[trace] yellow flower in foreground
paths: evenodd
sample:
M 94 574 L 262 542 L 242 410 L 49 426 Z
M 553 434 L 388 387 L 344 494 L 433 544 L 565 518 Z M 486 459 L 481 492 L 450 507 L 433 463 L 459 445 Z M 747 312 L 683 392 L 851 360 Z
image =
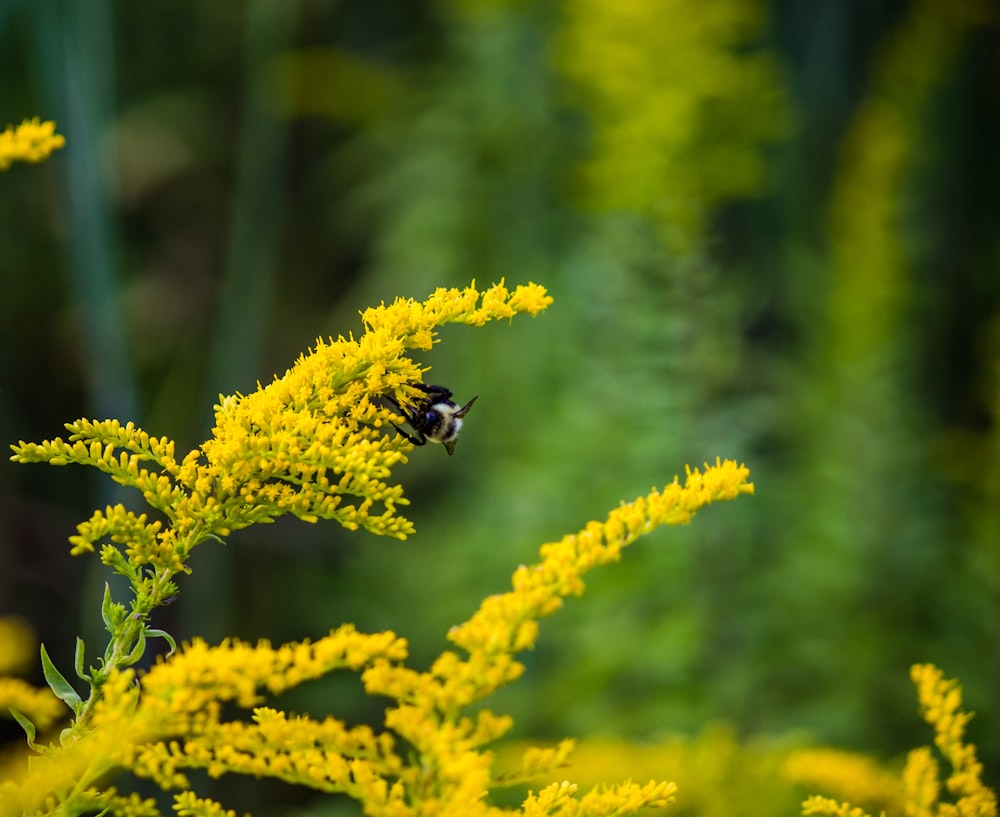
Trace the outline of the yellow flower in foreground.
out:
M 65 143 L 64 136 L 55 133 L 55 123 L 51 121 L 42 122 L 37 117 L 31 120 L 25 120 L 15 128 L 10 124 L 0 135 L 0 171 L 5 170 L 15 161 L 21 161 L 35 163 L 43 161 L 55 150 L 63 147 Z
M 916 687 L 921 715 L 935 730 L 935 745 L 954 770 L 946 782 L 947 789 L 957 799 L 954 804 L 940 802 L 941 783 L 939 777 L 939 766 L 928 747 L 922 747 L 910 752 L 902 777 L 903 811 L 909 817 L 997 817 L 997 802 L 995 793 L 981 782 L 982 767 L 976 758 L 975 745 L 964 743 L 964 728 L 973 715 L 961 710 L 961 689 L 956 681 L 945 679 L 938 668 L 929 664 L 918 664 L 911 667 L 911 677 Z M 861 808 L 824 797 L 812 796 L 803 803 L 803 814 L 833 817 L 869 817 Z
M 391 482 L 393 466 L 405 461 L 413 442 L 392 427 L 405 421 L 398 409 L 420 399 L 424 369 L 410 357 L 411 350 L 429 350 L 437 340 L 436 328 L 449 322 L 476 325 L 522 313 L 537 314 L 552 302 L 542 286 L 528 283 L 510 290 L 501 282 L 485 289 L 439 289 L 423 302 L 402 298 L 362 312 L 364 331 L 359 338 L 321 339 L 279 378 L 248 395 L 219 396 L 212 438 L 181 457 L 171 439 L 153 436 L 129 422 L 81 420 L 68 424 L 69 438 L 13 445 L 12 461 L 90 465 L 108 474 L 119 484 L 137 489 L 156 517 L 114 505 L 95 512 L 71 538 L 74 554 L 100 549 L 101 561 L 128 579 L 133 595 L 129 606 L 115 601 L 107 587 L 101 614 L 111 638 L 101 657 L 88 667 L 83 642 L 78 639 L 74 667 L 91 692 L 85 700 L 43 652 L 43 668 L 52 689 L 76 716 L 67 734 L 76 739 L 66 775 L 52 780 L 87 779 L 120 762 L 121 747 L 130 745 L 123 725 L 90 735 L 97 719 L 108 715 L 98 704 L 115 701 L 105 688 L 142 657 L 149 637 L 162 637 L 172 644 L 170 634 L 148 627 L 149 613 L 177 595 L 176 575 L 186 570 L 193 547 L 241 528 L 291 514 L 303 520 L 333 519 L 349 529 L 363 528 L 377 534 L 405 538 L 414 527 L 398 510 L 407 503 L 400 485 Z M 201 701 L 208 707 L 217 695 L 217 676 L 209 674 Z M 249 663 L 261 659 L 261 648 L 235 649 Z M 254 695 L 248 667 L 241 665 L 247 695 Z M 179 687 L 175 705 L 194 695 L 193 689 Z M 117 736 L 110 756 L 101 742 L 106 734 Z M 145 730 L 161 728 L 146 723 L 131 742 L 149 739 Z M 294 661 L 290 673 L 306 671 Z
M 86 668 L 83 642 L 78 640 L 75 669 L 92 691 L 86 702 L 42 651 L 46 680 L 77 717 L 55 745 L 35 746 L 40 756 L 0 786 L 0 817 L 20 813 L 107 813 L 154 817 L 155 803 L 99 786 L 115 771 L 127 770 L 168 790 L 187 790 L 192 768 L 213 778 L 232 773 L 267 777 L 324 792 L 341 792 L 359 801 L 369 817 L 499 817 L 506 814 L 575 816 L 624 815 L 670 802 L 676 787 L 667 781 L 597 787 L 578 797 L 572 783 L 555 783 L 528 797 L 519 811 L 503 810 L 487 802 L 490 790 L 533 775 L 550 775 L 571 751 L 571 741 L 553 750 L 527 750 L 513 775 L 495 776 L 489 746 L 511 729 L 511 718 L 472 706 L 524 672 L 514 655 L 535 645 L 539 619 L 556 611 L 565 596 L 581 594 L 585 572 L 618 559 L 624 547 L 661 524 L 686 524 L 703 505 L 754 491 L 746 467 L 721 460 L 613 511 L 605 520 L 541 548 L 539 564 L 515 570 L 511 591 L 491 597 L 448 637 L 465 655 L 446 649 L 425 673 L 406 667 L 407 645 L 390 632 L 365 636 L 348 624 L 317 641 L 282 645 L 228 641 L 214 648 L 195 640 L 141 675 L 128 668 L 142 656 L 147 637 L 170 637 L 147 626 L 148 613 L 177 590 L 172 580 L 198 543 L 288 513 L 308 521 L 331 518 L 345 526 L 403 538 L 413 527 L 397 511 L 406 501 L 390 479 L 393 466 L 403 461 L 414 443 L 391 429 L 404 420 L 397 410 L 422 398 L 423 370 L 406 352 L 433 346 L 436 326 L 456 322 L 474 325 L 544 309 L 551 299 L 533 283 L 510 291 L 501 283 L 487 289 L 439 289 L 422 303 L 402 299 L 361 313 L 366 331 L 358 338 L 321 340 L 283 375 L 250 395 L 221 396 L 211 439 L 179 459 L 172 440 L 153 437 L 130 423 L 80 421 L 68 425 L 70 439 L 13 445 L 14 461 L 89 464 L 138 491 L 159 516 L 155 520 L 117 505 L 96 513 L 71 537 L 75 554 L 101 548 L 101 560 L 129 578 L 135 597 L 129 610 L 106 593 L 101 613 L 112 639 L 97 665 Z M 294 716 L 263 705 L 267 697 L 338 670 L 358 672 L 368 695 L 389 699 L 382 731 L 337 720 Z M 223 805 L 185 792 L 175 797 L 175 812 L 194 817 L 228 815 Z
M 47 797 L 72 801 L 77 810 L 145 814 L 146 804 L 95 787 L 113 769 L 126 769 L 167 789 L 189 789 L 188 771 L 196 768 L 212 778 L 235 773 L 271 778 L 320 791 L 345 793 L 361 803 L 365 814 L 374 817 L 499 817 L 506 815 L 581 817 L 630 814 L 642 808 L 669 804 L 677 787 L 671 782 L 604 784 L 578 795 L 576 785 L 559 781 L 530 794 L 518 810 L 501 809 L 486 802 L 490 790 L 552 773 L 565 763 L 573 744 L 567 740 L 554 749 L 524 749 L 513 774 L 495 775 L 493 753 L 486 748 L 511 729 L 511 718 L 471 706 L 520 675 L 523 668 L 513 655 L 534 645 L 538 619 L 555 611 L 565 596 L 582 592 L 581 576 L 594 567 L 617 560 L 624 547 L 661 524 L 684 524 L 704 504 L 752 492 L 745 466 L 719 461 L 703 471 L 689 471 L 683 486 L 677 481 L 612 511 L 606 520 L 541 548 L 539 564 L 515 571 L 510 592 L 486 599 L 474 615 L 448 635 L 467 655 L 446 650 L 425 673 L 406 667 L 407 643 L 390 632 L 365 635 L 346 624 L 320 640 L 275 646 L 228 641 L 214 648 L 196 640 L 138 676 L 130 669 L 110 672 L 85 734 L 63 746 L 49 746 L 17 783 L 0 784 L 0 798 L 26 811 L 46 808 Z M 338 670 L 359 672 L 368 694 L 390 699 L 382 732 L 329 717 L 322 720 L 290 715 L 263 705 L 266 697 Z M 224 814 L 224 807 L 188 792 L 175 800 L 183 814 Z
M 675 482 L 612 511 L 604 522 L 591 522 L 582 531 L 540 548 L 541 562 L 515 571 L 510 592 L 488 597 L 469 621 L 451 630 L 448 639 L 469 654 L 465 658 L 446 650 L 425 674 L 378 659 L 362 676 L 367 693 L 395 698 L 400 704 L 386 713 L 386 724 L 409 743 L 420 756 L 420 768 L 433 774 L 435 796 L 455 806 L 445 814 L 472 814 L 477 801 L 465 799 L 468 793 L 458 783 L 471 768 L 482 774 L 480 747 L 507 732 L 511 721 L 482 709 L 473 720 L 460 712 L 521 676 L 524 667 L 513 655 L 534 645 L 540 618 L 557 611 L 565 596 L 583 593 L 582 575 L 594 567 L 619 560 L 622 549 L 661 524 L 686 524 L 698 509 L 715 500 L 731 499 L 754 490 L 746 468 L 731 461 L 719 461 L 702 471 L 689 469 L 685 485 Z M 645 788 L 628 784 L 590 794 L 577 801 L 569 789 L 552 786 L 525 801 L 524 814 L 592 814 L 629 813 L 639 807 L 666 803 L 672 794 L 672 784 L 651 784 Z M 521 761 L 524 770 L 541 761 L 560 762 L 570 747 L 564 746 L 562 751 L 545 756 L 535 753 Z M 422 787 L 428 786 L 425 776 L 420 778 Z
M 943 679 L 943 674 L 935 665 L 919 664 L 911 668 L 911 677 L 917 689 L 919 705 L 924 720 L 935 729 L 935 745 L 952 767 L 952 773 L 946 781 L 948 791 L 957 798 L 956 805 L 940 804 L 933 813 L 948 817 L 952 815 L 974 815 L 978 817 L 994 817 L 997 813 L 997 802 L 995 793 L 981 782 L 982 766 L 977 759 L 975 746 L 963 742 L 965 726 L 972 719 L 972 714 L 962 711 L 961 689 L 956 680 Z M 937 778 L 932 757 L 918 751 L 909 756 L 904 781 L 911 785 L 916 784 L 916 790 L 907 790 L 914 800 L 928 799 L 928 808 L 934 805 L 937 789 L 928 778 L 931 770 Z
M 582 531 L 541 547 L 542 562 L 530 567 L 521 567 L 514 573 L 512 592 L 489 597 L 469 621 L 451 631 L 449 640 L 473 654 L 495 655 L 524 650 L 533 647 L 537 630 L 536 619 L 552 613 L 561 606 L 561 599 L 568 595 L 580 595 L 584 588 L 581 576 L 594 567 L 619 560 L 622 549 L 644 534 L 664 524 L 687 524 L 697 510 L 713 501 L 731 499 L 745 493 L 753 493 L 753 484 L 746 481 L 749 469 L 732 461 L 717 460 L 715 466 L 707 466 L 704 472 L 689 469 L 683 487 L 676 478 L 667 486 L 612 511 L 604 522 L 590 522 Z

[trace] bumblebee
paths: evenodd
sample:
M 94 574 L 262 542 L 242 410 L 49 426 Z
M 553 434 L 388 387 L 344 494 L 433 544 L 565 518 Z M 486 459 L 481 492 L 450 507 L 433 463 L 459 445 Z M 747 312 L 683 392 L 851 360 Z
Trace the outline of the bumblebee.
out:
M 403 415 L 415 434 L 410 434 L 398 426 L 393 424 L 398 433 L 417 446 L 422 446 L 428 441 L 443 444 L 448 454 L 452 455 L 463 423 L 463 419 L 479 395 L 475 396 L 461 408 L 452 399 L 452 391 L 442 386 L 416 383 L 412 385 L 423 391 L 426 396 L 414 402 L 412 410 L 407 412 L 395 399 L 388 398 L 399 412 Z

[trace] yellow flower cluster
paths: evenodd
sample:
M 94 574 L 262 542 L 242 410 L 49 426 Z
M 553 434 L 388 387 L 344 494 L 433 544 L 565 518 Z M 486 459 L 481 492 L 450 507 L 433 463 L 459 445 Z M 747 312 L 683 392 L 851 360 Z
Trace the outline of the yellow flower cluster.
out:
M 886 770 L 873 758 L 859 754 L 831 748 L 820 747 L 800 749 L 791 752 L 785 760 L 782 767 L 783 776 L 809 790 L 827 792 L 876 812 L 881 811 L 891 814 L 903 814 L 903 790 L 897 775 Z
M 412 443 L 386 430 L 392 422 L 403 423 L 385 397 L 407 404 L 420 397 L 421 368 L 406 354 L 411 349 L 428 350 L 436 340 L 435 328 L 446 323 L 481 324 L 521 313 L 537 314 L 552 301 L 540 285 L 527 284 L 510 291 L 501 283 L 480 292 L 473 285 L 464 289 L 439 289 L 423 303 L 406 298 L 362 312 L 366 330 L 360 338 L 321 339 L 280 378 L 248 395 L 221 396 L 211 439 L 178 461 L 172 440 L 154 437 L 129 423 L 81 420 L 67 425 L 70 438 L 14 445 L 13 461 L 89 464 L 111 475 L 115 482 L 140 489 L 147 504 L 167 517 L 168 527 L 118 506 L 94 513 L 71 540 L 74 554 L 90 550 L 104 539 L 124 548 L 127 563 L 134 568 L 145 563 L 174 573 L 181 569 L 193 547 L 208 538 L 291 513 L 304 520 L 335 519 L 349 529 L 364 528 L 381 535 L 406 538 L 413 525 L 397 511 L 406 501 L 401 486 L 388 483 L 393 466 L 404 459 Z M 119 569 L 113 547 L 102 552 L 105 562 Z
M 273 694 L 340 669 L 358 671 L 376 659 L 398 661 L 406 658 L 406 643 L 389 632 L 364 636 L 347 624 L 322 639 L 274 648 L 265 641 L 253 646 L 233 640 L 212 648 L 198 640 L 142 675 L 138 686 L 132 669 L 110 673 L 85 734 L 62 747 L 48 747 L 17 784 L 0 784 L 0 803 L 18 804 L 19 813 L 41 808 L 54 793 L 96 809 L 106 806 L 111 793 L 91 788 L 110 768 L 123 767 L 154 780 L 165 789 L 188 787 L 184 769 L 201 768 L 216 777 L 228 771 L 264 775 L 329 791 L 351 790 L 354 761 L 375 766 L 377 758 L 385 758 L 383 775 L 396 770 L 390 736 L 375 736 L 367 726 L 349 728 L 331 718 L 319 723 L 305 718 L 287 719 L 285 715 L 265 708 L 254 709 L 254 724 L 222 721 L 222 706 L 227 702 L 248 710 L 261 702 L 263 689 Z
M 644 808 L 664 807 L 673 802 L 676 787 L 674 783 L 653 781 L 641 786 L 630 781 L 617 786 L 605 788 L 597 787 L 576 800 L 577 787 L 567 781 L 552 784 L 537 794 L 530 794 L 524 803 L 522 813 L 526 817 L 601 817 L 605 815 L 624 815 L 633 814 Z
M 952 772 L 946 782 L 947 789 L 957 799 L 956 804 L 938 803 L 938 770 L 929 750 L 917 750 L 910 754 L 904 776 L 908 799 L 917 803 L 926 803 L 927 813 L 948 817 L 971 815 L 978 817 L 997 817 L 997 802 L 995 793 L 981 782 L 982 766 L 977 760 L 975 746 L 964 742 L 964 731 L 973 714 L 962 711 L 961 688 L 955 680 L 944 679 L 941 671 L 933 665 L 923 664 L 912 667 L 911 676 L 916 687 L 922 717 L 935 729 L 935 745 L 952 767 Z
M 911 667 L 911 677 L 916 687 L 921 716 L 935 731 L 935 745 L 952 767 L 952 773 L 945 782 L 947 789 L 956 799 L 955 803 L 940 802 L 941 784 L 938 764 L 928 747 L 921 747 L 909 753 L 902 777 L 903 813 L 917 817 L 997 817 L 997 801 L 995 793 L 981 782 L 982 767 L 976 758 L 975 745 L 964 743 L 964 729 L 973 714 L 962 711 L 961 689 L 955 680 L 945 679 L 938 668 L 928 663 Z M 833 817 L 869 817 L 862 808 L 824 797 L 812 796 L 803 803 L 803 814 Z
M 521 566 L 513 575 L 513 591 L 487 598 L 469 621 L 448 633 L 450 640 L 484 662 L 490 657 L 506 655 L 533 647 L 537 631 L 537 618 L 549 615 L 559 608 L 563 597 L 582 594 L 584 587 L 581 576 L 592 568 L 618 560 L 622 549 L 644 534 L 663 524 L 687 524 L 697 510 L 712 501 L 730 499 L 753 491 L 753 484 L 747 482 L 748 469 L 734 462 L 717 460 L 715 466 L 707 466 L 704 472 L 689 469 L 683 487 L 676 478 L 664 488 L 615 509 L 603 523 L 591 522 L 583 530 L 541 547 L 542 562 L 531 567 Z M 500 658 L 500 678 L 512 681 L 520 672 L 521 667 L 507 664 Z M 485 677 L 477 674 L 470 676 L 473 684 L 484 683 Z
M 192 548 L 209 539 L 226 536 L 233 530 L 291 513 L 306 521 L 333 518 L 346 527 L 404 539 L 413 527 L 396 509 L 406 503 L 399 485 L 389 484 L 392 466 L 404 460 L 413 443 L 391 429 L 404 421 L 397 409 L 423 397 L 419 387 L 424 370 L 407 355 L 411 349 L 429 350 L 436 341 L 436 328 L 450 322 L 476 326 L 522 313 L 537 314 L 552 302 L 542 286 L 526 284 L 509 291 L 502 282 L 485 289 L 438 289 L 425 302 L 403 299 L 362 312 L 365 330 L 359 338 L 321 340 L 280 378 L 249 395 L 220 396 L 212 438 L 179 459 L 172 440 L 154 437 L 129 422 L 81 420 L 68 424 L 69 438 L 13 445 L 12 461 L 90 465 L 110 475 L 120 485 L 136 488 L 160 518 L 152 519 L 117 505 L 95 512 L 71 538 L 73 554 L 100 549 L 101 561 L 129 580 L 134 597 L 130 607 L 114 602 L 107 590 L 101 612 L 111 640 L 96 666 L 86 667 L 82 640 L 78 641 L 75 668 L 92 693 L 85 701 L 43 653 L 43 667 L 52 690 L 77 716 L 70 730 L 79 741 L 63 768 L 71 769 L 65 780 L 85 780 L 86 746 L 106 764 L 119 755 L 88 734 L 100 712 L 98 707 L 117 671 L 134 664 L 143 655 L 148 637 L 171 637 L 146 625 L 150 612 L 176 595 L 175 576 L 186 569 Z M 44 705 L 16 690 L 8 692 L 30 713 L 48 723 Z
M 55 150 L 63 147 L 65 143 L 64 136 L 55 133 L 55 123 L 51 121 L 42 122 L 37 118 L 25 120 L 17 127 L 10 125 L 0 134 L 0 171 L 7 170 L 14 161 L 36 163 L 43 161 Z
M 18 783 L 0 786 L 0 802 L 16 803 L 24 813 L 44 812 L 55 802 L 72 797 L 75 805 L 144 817 L 157 814 L 151 803 L 95 788 L 101 776 L 123 767 L 168 789 L 188 789 L 187 769 L 203 769 L 211 778 L 232 772 L 268 777 L 326 792 L 343 792 L 363 803 L 364 813 L 376 817 L 498 817 L 511 814 L 571 817 L 630 814 L 644 807 L 666 805 L 674 796 L 674 783 L 652 781 L 598 787 L 578 797 L 576 785 L 556 782 L 528 796 L 516 812 L 487 803 L 489 790 L 550 772 L 564 763 L 573 746 L 569 740 L 552 749 L 524 751 L 516 773 L 493 775 L 493 754 L 484 748 L 510 730 L 511 718 L 480 709 L 469 715 L 467 708 L 522 673 L 512 654 L 533 645 L 537 619 L 554 611 L 564 596 L 582 592 L 581 576 L 591 568 L 619 559 L 622 548 L 659 525 L 685 523 L 704 504 L 752 492 L 746 467 L 720 461 L 702 471 L 689 471 L 684 486 L 677 481 L 614 510 L 603 523 L 591 522 L 583 531 L 542 547 L 540 564 L 516 570 L 509 593 L 488 598 L 467 623 L 454 629 L 449 637 L 469 654 L 466 659 L 446 650 L 425 673 L 404 666 L 408 646 L 391 632 L 365 636 L 347 624 L 321 640 L 276 646 L 228 641 L 214 648 L 196 640 L 138 677 L 131 669 L 110 672 L 85 733 L 63 746 L 52 746 Z M 294 717 L 262 705 L 265 697 L 339 669 L 360 672 L 367 693 L 393 700 L 385 715 L 385 731 L 377 733 L 367 726 L 350 727 L 335 718 Z M 181 814 L 225 814 L 220 805 L 188 794 L 174 802 Z M 224 720 L 233 708 L 251 710 L 251 719 Z
M 412 528 L 396 511 L 406 500 L 388 477 L 413 443 L 385 429 L 404 420 L 396 409 L 419 399 L 423 371 L 406 352 L 433 346 L 436 327 L 453 321 L 474 325 L 544 309 L 551 299 L 535 284 L 508 291 L 502 284 L 487 289 L 439 290 L 422 303 L 402 299 L 361 313 L 366 330 L 359 339 L 323 340 L 272 383 L 248 395 L 221 396 L 211 440 L 179 459 L 172 441 L 151 436 L 130 423 L 80 421 L 68 425 L 69 439 L 13 445 L 14 461 L 87 464 L 140 491 L 160 520 L 116 506 L 95 513 L 72 537 L 74 554 L 101 548 L 101 560 L 129 578 L 136 596 L 130 611 L 106 594 L 101 614 L 113 638 L 97 667 L 84 670 L 83 642 L 77 642 L 76 671 L 92 688 L 85 702 L 43 651 L 43 668 L 51 689 L 77 716 L 58 744 L 38 745 L 32 723 L 20 717 L 39 756 L 13 781 L 0 784 L 0 815 L 107 811 L 137 817 L 157 816 L 156 803 L 100 786 L 107 775 L 124 768 L 169 790 L 189 789 L 189 769 L 214 777 L 236 772 L 353 796 L 372 817 L 499 817 L 503 815 L 622 815 L 671 801 L 675 786 L 664 782 L 598 787 L 580 796 L 570 782 L 555 783 L 529 796 L 515 813 L 488 803 L 490 789 L 551 772 L 569 755 L 571 741 L 549 750 L 527 750 L 513 776 L 494 776 L 492 753 L 484 749 L 511 729 L 511 718 L 471 707 L 524 672 L 514 654 L 535 645 L 539 619 L 557 610 L 566 596 L 581 594 L 585 572 L 620 558 L 622 548 L 661 524 L 685 524 L 701 506 L 752 491 L 746 467 L 721 460 L 613 511 L 606 520 L 542 548 L 539 564 L 516 569 L 509 592 L 488 598 L 471 618 L 448 635 L 467 656 L 446 649 L 425 673 L 406 667 L 407 645 L 390 632 L 364 636 L 348 624 L 317 641 L 273 646 L 227 641 L 214 648 L 196 640 L 140 675 L 131 670 L 149 636 L 170 636 L 146 627 L 147 613 L 176 590 L 172 580 L 200 541 L 288 513 L 310 521 L 327 517 L 383 535 L 405 537 Z M 267 697 L 337 670 L 359 672 L 367 694 L 389 698 L 382 732 L 336 720 L 293 716 L 263 705 Z M 185 791 L 174 799 L 176 814 L 226 816 L 223 806 Z
M 512 655 L 534 645 L 539 619 L 557 610 L 565 596 L 583 592 L 582 575 L 594 567 L 617 560 L 623 547 L 662 524 L 686 524 L 697 509 L 715 500 L 731 499 L 754 490 L 746 468 L 730 461 L 717 461 L 715 466 L 689 471 L 683 487 L 678 481 L 614 510 L 604 522 L 591 522 L 583 531 L 542 547 L 539 564 L 518 568 L 512 579 L 513 590 L 487 598 L 467 622 L 452 629 L 448 639 L 469 653 L 466 659 L 446 650 L 425 674 L 377 660 L 362 676 L 367 693 L 395 698 L 400 705 L 386 713 L 386 725 L 407 740 L 419 754 L 421 775 L 414 780 L 402 777 L 411 795 L 432 785 L 435 799 L 450 805 L 442 814 L 480 814 L 477 788 L 484 792 L 489 781 L 489 757 L 478 750 L 510 729 L 510 721 L 482 709 L 475 719 L 461 716 L 462 710 L 521 676 L 524 667 Z M 664 803 L 672 796 L 672 784 L 651 783 L 648 787 L 617 787 L 576 800 L 571 787 L 551 787 L 525 801 L 524 814 L 604 814 L 609 798 L 626 814 L 635 808 Z M 558 762 L 570 748 L 566 746 L 545 758 L 536 753 L 523 761 L 522 769 L 545 760 Z M 433 784 L 426 780 L 427 769 L 434 772 Z

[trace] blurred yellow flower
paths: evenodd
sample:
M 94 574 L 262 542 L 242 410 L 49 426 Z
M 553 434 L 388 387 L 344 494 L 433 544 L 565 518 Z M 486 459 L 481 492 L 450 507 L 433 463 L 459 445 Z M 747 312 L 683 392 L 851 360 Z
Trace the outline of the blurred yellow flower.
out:
M 902 776 L 901 812 L 911 817 L 997 817 L 997 801 L 995 793 L 981 782 L 982 766 L 977 759 L 975 745 L 964 742 L 964 729 L 973 715 L 962 710 L 961 688 L 955 680 L 945 679 L 938 668 L 930 664 L 918 664 L 911 667 L 911 677 L 916 687 L 921 716 L 935 731 L 935 745 L 952 767 L 952 773 L 943 784 L 955 799 L 955 803 L 940 802 L 942 786 L 939 766 L 928 747 L 922 747 L 910 752 Z M 868 817 L 868 813 L 850 803 L 813 795 L 803 803 L 803 814 L 833 817 Z
M 33 631 L 29 623 L 15 616 L 0 616 L 0 675 L 10 675 L 19 674 L 28 668 L 33 660 L 37 659 L 37 642 Z
M 55 150 L 63 147 L 65 143 L 64 136 L 55 133 L 55 123 L 51 121 L 42 122 L 37 118 L 26 120 L 16 127 L 9 125 L 0 135 L 0 171 L 7 170 L 14 161 L 37 163 L 43 161 Z
M 762 189 L 765 175 L 763 147 L 789 132 L 789 107 L 776 57 L 752 45 L 765 20 L 761 3 L 730 0 L 701 3 L 696 0 L 566 0 L 561 4 L 564 20 L 555 48 L 557 65 L 576 90 L 574 102 L 589 115 L 593 130 L 591 154 L 579 173 L 584 200 L 598 209 L 626 210 L 653 216 L 671 245 L 684 250 L 700 238 L 709 209 L 722 200 L 753 195 Z
M 0 677 L 0 715 L 6 715 L 10 710 L 14 710 L 28 718 L 41 730 L 47 730 L 57 722 L 68 715 L 65 705 L 47 688 L 39 689 L 24 681 L 17 679 Z
M 781 771 L 786 778 L 812 790 L 825 791 L 852 803 L 860 803 L 875 812 L 884 811 L 891 814 L 903 813 L 903 792 L 898 776 L 884 769 L 873 757 L 826 747 L 793 750 L 784 761 Z

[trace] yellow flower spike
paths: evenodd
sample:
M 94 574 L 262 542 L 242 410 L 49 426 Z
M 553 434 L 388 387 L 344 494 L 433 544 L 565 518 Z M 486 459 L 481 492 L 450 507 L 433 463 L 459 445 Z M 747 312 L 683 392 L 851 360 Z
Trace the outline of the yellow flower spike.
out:
M 908 817 L 932 817 L 940 794 L 939 766 L 928 747 L 921 747 L 910 752 L 902 775 L 904 794 Z
M 973 715 L 961 710 L 961 689 L 955 680 L 944 679 L 941 671 L 931 664 L 918 664 L 911 667 L 911 677 L 916 687 L 921 716 L 935 729 L 935 743 L 943 756 L 951 764 L 953 771 L 946 781 L 948 791 L 958 799 L 955 804 L 939 802 L 942 787 L 939 777 L 939 766 L 928 747 L 922 747 L 910 752 L 902 776 L 903 812 L 910 817 L 997 817 L 997 801 L 995 793 L 981 782 L 982 767 L 976 758 L 975 746 L 963 742 L 964 728 Z M 812 796 L 803 803 L 803 814 L 836 817 L 869 817 L 862 809 L 826 797 Z
M 63 136 L 55 133 L 55 123 L 51 121 L 42 122 L 38 117 L 30 120 L 26 119 L 17 127 L 10 125 L 0 134 L 0 171 L 7 170 L 14 161 L 37 163 L 43 161 L 55 150 L 62 148 L 66 144 Z
M 398 661 L 406 658 L 406 642 L 390 632 L 368 635 L 357 632 L 352 625 L 344 625 L 316 642 L 305 642 L 276 649 L 265 642 L 252 646 L 238 641 L 227 641 L 217 647 L 210 647 L 198 638 L 169 659 L 158 663 L 143 676 L 144 706 L 156 701 L 166 702 L 176 714 L 184 715 L 199 711 L 208 700 L 221 701 L 231 700 L 244 707 L 256 706 L 260 695 L 258 689 L 266 689 L 275 694 L 338 669 L 356 670 L 380 660 Z M 176 698 L 177 690 L 186 690 L 184 699 Z
M 543 561 L 529 568 L 522 567 L 514 572 L 511 592 L 487 598 L 469 621 L 451 630 L 448 639 L 472 653 L 480 651 L 492 654 L 512 651 L 512 645 L 534 643 L 534 628 L 526 624 L 557 610 L 563 597 L 580 594 L 583 590 L 582 574 L 596 566 L 618 560 L 621 549 L 661 524 L 679 524 L 688 522 L 695 511 L 713 501 L 733 498 L 744 493 L 753 493 L 753 484 L 748 482 L 749 469 L 732 461 L 718 460 L 714 466 L 706 465 L 705 472 L 689 470 L 684 487 L 676 480 L 661 491 L 656 491 L 612 511 L 603 523 L 591 522 L 577 534 L 568 535 L 558 542 L 543 545 L 540 551 Z
M 974 715 L 962 710 L 961 688 L 955 680 L 945 679 L 940 669 L 930 664 L 916 664 L 911 669 L 911 677 L 916 687 L 921 715 L 935 730 L 935 744 L 943 757 L 951 764 L 953 770 L 946 782 L 948 790 L 958 799 L 955 806 L 935 803 L 937 796 L 937 768 L 929 753 L 911 753 L 904 774 L 908 792 L 930 813 L 944 814 L 949 812 L 980 817 L 995 817 L 997 810 L 997 795 L 981 782 L 982 766 L 977 759 L 975 746 L 964 742 L 965 727 Z M 929 811 L 936 804 L 937 812 Z
M 686 522 L 699 507 L 718 499 L 734 497 L 754 490 L 745 467 L 721 460 L 701 471 L 689 471 L 685 486 L 675 483 L 613 511 L 604 523 L 591 522 L 579 533 L 541 548 L 542 561 L 531 567 L 520 567 L 514 573 L 511 592 L 488 597 L 468 622 L 452 629 L 448 638 L 468 653 L 467 659 L 445 650 L 426 674 L 378 660 L 362 676 L 368 694 L 387 696 L 400 703 L 386 712 L 385 725 L 412 745 L 419 758 L 419 767 L 436 779 L 435 804 L 451 803 L 455 806 L 426 812 L 476 814 L 475 787 L 464 778 L 480 779 L 475 769 L 487 770 L 478 747 L 497 739 L 511 727 L 510 719 L 489 714 L 474 722 L 460 716 L 462 710 L 522 675 L 523 667 L 512 654 L 533 645 L 537 634 L 537 619 L 556 611 L 563 597 L 583 591 L 582 574 L 595 567 L 618 559 L 622 548 L 659 525 Z M 645 787 L 629 783 L 607 789 L 600 789 L 574 800 L 572 787 L 551 787 L 525 801 L 522 814 L 627 814 L 645 806 L 664 805 L 673 798 L 674 784 L 652 782 Z M 401 778 L 411 792 L 422 790 L 423 773 L 415 779 Z M 571 748 L 565 744 L 553 758 L 561 761 Z M 461 787 L 447 783 L 463 778 Z
M 107 795 L 91 787 L 111 770 L 125 762 L 134 744 L 146 737 L 141 725 L 131 717 L 138 692 L 131 686 L 132 672 L 126 671 L 105 689 L 107 697 L 101 717 L 87 733 L 46 746 L 43 753 L 32 757 L 25 772 L 16 776 L 17 783 L 0 783 L 0 815 L 56 813 L 56 800 L 74 792 L 74 802 L 80 809 L 74 813 L 98 812 L 106 805 Z

